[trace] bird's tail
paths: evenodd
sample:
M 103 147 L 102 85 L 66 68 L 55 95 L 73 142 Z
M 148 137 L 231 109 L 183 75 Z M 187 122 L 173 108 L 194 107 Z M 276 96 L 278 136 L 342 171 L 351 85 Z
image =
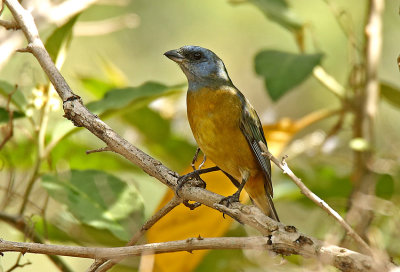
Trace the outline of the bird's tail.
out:
M 257 206 L 268 216 L 277 221 L 280 222 L 279 218 L 273 203 L 272 198 L 266 191 L 264 187 L 264 181 L 260 176 L 252 178 L 249 179 L 245 186 L 245 190 L 249 195 L 252 200 L 255 204 Z

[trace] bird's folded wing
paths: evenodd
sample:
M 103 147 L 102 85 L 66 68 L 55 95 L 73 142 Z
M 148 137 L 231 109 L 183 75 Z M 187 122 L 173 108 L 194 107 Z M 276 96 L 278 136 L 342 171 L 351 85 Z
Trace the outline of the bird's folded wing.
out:
M 240 128 L 248 142 L 256 158 L 264 173 L 266 178 L 266 182 L 265 187 L 267 193 L 272 197 L 273 195 L 273 190 L 271 180 L 271 166 L 270 162 L 266 157 L 262 155 L 262 150 L 258 142 L 261 141 L 267 146 L 267 145 L 261 123 L 257 114 L 253 107 L 246 101 L 248 103 L 244 103 L 244 108 L 243 106 L 240 122 Z

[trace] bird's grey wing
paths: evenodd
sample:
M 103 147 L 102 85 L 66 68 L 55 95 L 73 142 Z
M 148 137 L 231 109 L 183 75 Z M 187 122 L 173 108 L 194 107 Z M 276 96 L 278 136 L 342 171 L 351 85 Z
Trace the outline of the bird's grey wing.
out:
M 262 150 L 259 144 L 260 140 L 267 146 L 264 134 L 261 123 L 257 114 L 254 109 L 246 99 L 242 96 L 244 100 L 240 122 L 240 128 L 242 132 L 247 140 L 251 148 L 253 153 L 262 169 L 266 178 L 266 182 L 265 187 L 267 193 L 272 197 L 273 195 L 273 191 L 271 179 L 271 165 L 269 159 L 262 155 Z

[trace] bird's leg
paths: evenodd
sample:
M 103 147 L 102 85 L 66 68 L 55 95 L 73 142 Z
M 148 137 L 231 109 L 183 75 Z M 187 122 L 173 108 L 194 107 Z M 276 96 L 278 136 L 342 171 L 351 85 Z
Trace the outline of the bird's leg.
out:
M 200 148 L 198 147 L 192 160 L 191 167 L 192 165 L 193 170 L 196 170 L 195 166 L 196 160 L 197 162 L 198 155 L 200 151 Z
M 197 148 L 191 164 L 193 171 L 185 175 L 179 177 L 177 182 L 177 186 L 175 190 L 176 195 L 179 197 L 179 192 L 183 185 L 190 180 L 195 179 L 196 179 L 202 183 L 200 186 L 204 189 L 206 187 L 206 183 L 201 179 L 200 174 L 202 174 L 214 171 L 221 170 L 217 167 L 213 167 L 204 169 L 201 169 L 204 164 L 206 160 L 206 156 L 205 153 L 202 161 L 198 168 L 199 169 L 196 169 L 195 164 L 197 160 L 199 152 L 200 152 L 200 148 Z M 200 206 L 201 204 L 197 202 L 193 203 L 189 203 L 189 201 L 184 199 L 183 203 L 184 205 L 192 210 Z
M 196 179 L 202 183 L 200 187 L 204 188 L 206 187 L 206 183 L 200 178 L 200 175 L 206 173 L 220 170 L 217 166 L 209 168 L 204 169 L 200 169 L 204 164 L 206 160 L 206 156 L 204 155 L 203 161 L 201 163 L 198 168 L 199 169 L 196 169 L 195 164 L 197 160 L 200 150 L 200 148 L 197 148 L 191 164 L 193 171 L 185 175 L 179 177 L 177 182 L 177 186 L 175 191 L 177 196 L 179 196 L 179 191 L 183 186 L 184 184 L 190 180 L 195 179 Z
M 241 183 L 232 176 L 226 172 L 222 170 L 221 170 L 230 180 L 236 188 L 240 188 L 239 187 Z
M 221 199 L 220 204 L 223 204 L 227 206 L 228 208 L 232 203 L 236 202 L 240 202 L 239 201 L 240 194 L 245 185 L 249 178 L 249 172 L 246 171 L 242 177 L 242 181 L 238 187 L 238 190 L 232 195 L 225 197 Z
M 204 153 L 203 159 L 198 168 L 199 171 L 203 166 L 205 163 L 207 158 L 205 154 Z
M 195 173 L 197 172 L 195 171 L 200 170 L 206 159 L 206 156 L 204 155 L 202 163 L 200 164 L 198 169 L 197 170 L 196 168 L 195 164 L 197 160 L 199 154 L 201 150 L 199 147 L 198 147 L 192 160 L 191 165 L 193 170 L 194 171 L 186 175 L 182 176 L 178 179 L 178 185 L 176 191 L 178 196 L 178 192 L 187 181 L 191 179 L 196 178 L 201 182 L 202 182 L 201 187 L 204 188 L 206 187 L 206 183 L 200 178 L 199 173 Z

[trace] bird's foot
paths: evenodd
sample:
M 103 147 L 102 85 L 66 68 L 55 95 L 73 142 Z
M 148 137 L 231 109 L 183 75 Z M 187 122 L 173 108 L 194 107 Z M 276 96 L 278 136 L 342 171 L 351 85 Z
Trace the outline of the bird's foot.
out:
M 236 202 L 239 202 L 240 191 L 237 191 L 232 195 L 225 197 L 220 200 L 219 204 L 224 205 L 229 208 L 229 206 Z M 225 213 L 223 213 L 223 217 L 225 220 Z
M 186 183 L 192 180 L 200 181 L 198 182 L 200 183 L 195 185 L 195 186 L 203 188 L 203 189 L 206 188 L 206 183 L 201 178 L 197 170 L 194 170 L 194 171 L 187 174 L 179 177 L 177 181 L 177 186 L 175 190 L 176 195 L 179 197 L 179 192 Z M 201 204 L 197 202 L 193 203 L 189 203 L 189 202 L 190 201 L 186 200 L 182 202 L 184 205 L 192 210 L 193 210 L 201 205 Z
M 220 200 L 219 204 L 226 205 L 224 206 L 228 207 L 232 204 L 236 202 L 240 202 L 239 201 L 240 192 L 235 192 L 234 194 L 223 198 Z
M 179 177 L 177 181 L 177 186 L 175 192 L 177 196 L 179 196 L 179 192 L 185 184 L 191 180 L 195 180 L 199 181 L 199 184 L 196 184 L 196 187 L 206 188 L 206 183 L 201 178 L 197 170 L 195 170 L 185 175 Z

